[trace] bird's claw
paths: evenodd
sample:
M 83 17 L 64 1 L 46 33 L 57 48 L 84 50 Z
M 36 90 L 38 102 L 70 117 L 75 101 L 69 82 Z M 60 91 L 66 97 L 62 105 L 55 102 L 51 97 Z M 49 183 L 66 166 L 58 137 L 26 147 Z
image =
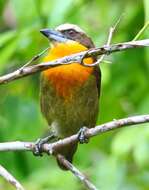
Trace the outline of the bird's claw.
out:
M 42 139 L 37 139 L 37 141 L 36 141 L 34 146 L 33 153 L 35 156 L 42 156 L 42 152 L 41 148 L 43 144 Z
M 42 156 L 42 151 L 43 153 L 42 148 L 42 146 L 46 143 L 47 143 L 55 138 L 56 138 L 55 134 L 52 134 L 44 138 L 37 139 L 37 141 L 36 141 L 34 146 L 33 153 L 35 156 Z
M 86 143 L 90 142 L 89 141 L 89 139 L 90 138 L 86 137 L 86 131 L 89 129 L 87 127 L 83 127 L 79 130 L 78 135 L 78 139 L 81 144 Z

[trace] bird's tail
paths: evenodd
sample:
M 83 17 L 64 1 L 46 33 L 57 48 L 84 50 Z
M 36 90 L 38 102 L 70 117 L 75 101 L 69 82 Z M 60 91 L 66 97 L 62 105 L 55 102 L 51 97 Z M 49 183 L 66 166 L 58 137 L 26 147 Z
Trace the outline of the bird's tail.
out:
M 65 159 L 69 161 L 71 164 L 73 160 L 73 156 L 77 149 L 77 143 L 72 143 L 74 144 L 69 144 L 69 145 L 62 148 L 61 149 L 59 152 L 59 154 L 60 154 L 65 157 Z M 57 161 L 57 162 L 59 166 L 62 170 L 68 170 L 63 164 L 59 156 L 56 157 Z

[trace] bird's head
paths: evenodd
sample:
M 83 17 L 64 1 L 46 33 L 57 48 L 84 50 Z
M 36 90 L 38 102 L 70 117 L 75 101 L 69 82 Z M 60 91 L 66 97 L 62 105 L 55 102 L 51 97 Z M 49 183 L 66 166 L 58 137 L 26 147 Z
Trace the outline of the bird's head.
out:
M 41 33 L 49 39 L 52 44 L 61 43 L 65 43 L 74 41 L 79 43 L 88 48 L 93 48 L 94 46 L 94 45 L 90 37 L 88 37 L 86 33 L 79 27 L 77 25 L 71 24 L 66 23 L 66 24 L 59 25 L 59 26 L 54 29 L 44 29 L 40 30 Z

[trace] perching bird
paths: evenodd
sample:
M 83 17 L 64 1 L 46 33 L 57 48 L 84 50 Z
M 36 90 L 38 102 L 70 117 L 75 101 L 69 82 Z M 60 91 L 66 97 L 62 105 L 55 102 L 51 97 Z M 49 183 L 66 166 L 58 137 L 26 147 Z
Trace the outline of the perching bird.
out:
M 48 123 L 52 131 L 54 131 L 60 139 L 70 136 L 78 132 L 81 128 L 85 126 L 89 128 L 94 127 L 95 125 L 98 112 L 99 103 L 100 85 L 101 77 L 100 70 L 98 66 L 91 67 L 87 67 L 82 65 L 78 63 L 74 63 L 67 65 L 63 65 L 52 67 L 42 72 L 41 77 L 40 97 L 41 103 L 41 108 L 42 112 Z M 62 24 L 54 30 L 48 29 L 42 29 L 41 33 L 47 37 L 52 45 L 50 51 L 49 49 L 48 55 L 44 58 L 44 62 L 55 60 L 59 58 L 83 51 L 95 47 L 90 37 L 87 36 L 85 32 L 76 25 L 70 24 Z M 70 162 L 72 162 L 73 156 L 76 151 L 77 147 L 77 143 L 73 143 L 57 151 L 61 154 Z M 96 60 L 92 58 L 85 58 L 84 61 L 85 63 L 90 64 Z M 57 158 L 58 165 L 63 169 L 66 170 L 65 166 L 61 163 L 59 159 Z

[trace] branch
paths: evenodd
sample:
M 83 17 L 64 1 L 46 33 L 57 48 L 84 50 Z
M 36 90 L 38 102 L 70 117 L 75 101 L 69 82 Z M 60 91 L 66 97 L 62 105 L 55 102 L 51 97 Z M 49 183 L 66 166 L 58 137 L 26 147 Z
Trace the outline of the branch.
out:
M 0 165 L 0 176 L 2 176 L 4 178 L 18 190 L 24 190 L 24 189 L 20 183 L 8 172 L 5 168 Z
M 109 32 L 108 39 L 106 45 L 103 46 L 105 47 L 109 47 L 112 40 L 113 35 L 116 30 L 117 27 L 119 23 L 120 22 L 123 15 L 124 14 L 122 14 L 117 21 L 114 26 L 110 27 Z M 91 64 L 93 66 L 101 63 L 104 59 L 106 55 L 107 54 L 103 54 L 95 63 Z M 87 65 L 84 63 L 85 66 L 89 66 Z M 84 61 L 80 62 L 83 63 L 83 62 Z
M 21 70 L 22 70 L 26 67 L 30 65 L 31 65 L 31 63 L 35 62 L 37 60 L 50 49 L 49 47 L 45 49 L 38 54 L 36 55 L 24 65 L 20 68 L 18 69 Z
M 129 126 L 135 125 L 143 123 L 149 123 L 149 113 L 148 115 L 144 115 L 134 116 L 117 120 L 102 124 L 90 129 L 87 129 L 85 135 L 87 138 L 95 136 L 108 131 L 124 127 Z M 0 143 L 0 152 L 5 151 L 33 151 L 35 146 L 35 143 L 31 142 L 25 142 L 15 141 L 17 142 L 12 142 Z M 59 149 L 73 142 L 79 141 L 78 140 L 78 134 L 76 134 L 61 140 L 60 140 L 56 142 L 48 144 L 49 143 L 42 145 L 42 152 L 45 152 L 54 156 L 57 148 Z M 66 167 L 78 178 L 79 178 L 82 183 L 90 190 L 97 190 L 97 189 L 81 172 L 74 166 L 61 155 L 59 154 L 55 156 L 58 156 Z M 17 190 L 23 190 L 22 186 L 6 171 L 1 166 L 0 168 L 0 175 L 1 175 L 5 178 L 17 188 Z
M 136 125 L 143 123 L 149 123 L 149 113 L 148 115 L 144 115 L 134 116 L 117 120 L 116 120 L 99 125 L 93 128 L 87 129 L 85 136 L 88 138 L 98 135 L 99 135 L 105 132 L 116 129 L 129 126 Z M 35 143 L 33 142 L 23 142 L 18 141 L 14 142 L 10 142 L 0 143 L 0 152 L 5 151 L 33 151 L 34 149 Z M 49 143 L 44 144 L 42 147 L 42 151 L 47 153 L 54 154 L 55 150 L 60 148 L 73 142 L 79 141 L 78 140 L 78 134 L 76 134 L 71 136 L 53 143 L 47 144 Z
M 65 167 L 69 170 L 83 183 L 87 189 L 92 190 L 97 190 L 97 188 L 88 180 L 86 176 L 82 173 L 73 165 L 67 160 L 63 157 L 65 156 L 63 156 L 59 154 L 58 156 L 57 154 L 57 156 L 61 161 Z
M 100 55 L 104 55 L 104 54 L 108 55 L 115 52 L 122 51 L 129 49 L 139 48 L 144 47 L 148 47 L 149 45 L 149 39 L 144 39 L 146 40 L 133 41 L 115 44 L 114 45 L 104 46 L 99 48 L 95 48 L 85 51 L 75 54 L 58 59 L 54 61 L 43 63 L 31 66 L 26 66 L 8 74 L 4 75 L 0 77 L 0 84 L 2 84 L 7 83 L 16 79 L 24 77 L 47 69 L 54 66 L 68 64 L 72 63 L 76 63 L 76 62 L 81 64 L 82 62 L 82 58 L 92 57 L 96 57 Z M 93 66 L 92 64 L 88 65 L 85 66 Z

